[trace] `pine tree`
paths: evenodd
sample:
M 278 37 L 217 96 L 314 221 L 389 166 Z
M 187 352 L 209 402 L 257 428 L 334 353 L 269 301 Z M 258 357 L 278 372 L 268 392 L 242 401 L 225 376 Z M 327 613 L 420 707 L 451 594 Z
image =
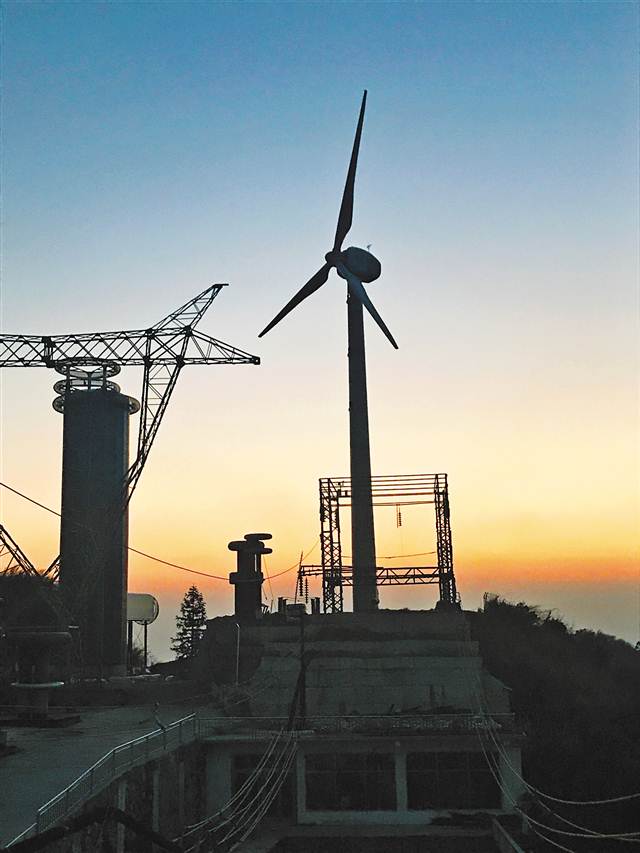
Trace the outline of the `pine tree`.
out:
M 194 658 L 206 627 L 206 609 L 204 599 L 197 587 L 193 585 L 186 591 L 180 606 L 180 611 L 176 617 L 176 625 L 177 629 L 176 636 L 172 638 L 171 647 L 178 660 L 188 660 Z

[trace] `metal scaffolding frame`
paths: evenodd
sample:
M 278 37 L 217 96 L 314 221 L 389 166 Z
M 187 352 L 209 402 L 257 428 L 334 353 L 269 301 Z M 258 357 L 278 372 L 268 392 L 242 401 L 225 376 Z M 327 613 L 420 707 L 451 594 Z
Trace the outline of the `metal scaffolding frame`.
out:
M 425 584 L 439 584 L 439 601 L 445 604 L 455 605 L 460 602 L 455 583 L 447 473 L 371 476 L 373 506 L 434 505 L 437 566 L 377 567 L 377 586 Z M 344 608 L 343 589 L 353 585 L 352 566 L 343 564 L 340 518 L 340 508 L 351 506 L 351 482 L 349 476 L 319 479 L 321 565 L 300 565 L 299 579 L 317 576 L 322 578 L 323 609 L 325 613 L 342 612 Z

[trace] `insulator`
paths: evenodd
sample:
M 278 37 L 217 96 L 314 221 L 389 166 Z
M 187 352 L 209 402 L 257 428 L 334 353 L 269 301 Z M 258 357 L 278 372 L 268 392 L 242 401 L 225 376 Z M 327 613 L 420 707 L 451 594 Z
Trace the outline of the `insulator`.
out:
M 305 578 L 304 587 L 304 595 L 305 603 L 308 604 L 309 600 L 308 578 Z

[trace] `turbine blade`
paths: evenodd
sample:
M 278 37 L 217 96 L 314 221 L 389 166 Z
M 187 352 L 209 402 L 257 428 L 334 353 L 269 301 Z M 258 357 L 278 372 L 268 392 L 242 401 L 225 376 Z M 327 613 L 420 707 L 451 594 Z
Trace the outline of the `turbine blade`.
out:
M 357 163 L 364 118 L 367 94 L 367 90 L 364 90 L 356 132 L 342 200 L 334 243 L 333 252 L 340 252 L 343 242 L 351 227 L 353 214 L 354 188 Z
M 359 300 L 369 312 L 372 317 L 395 349 L 398 349 L 398 345 L 384 322 L 375 308 L 359 279 L 351 273 L 341 264 L 343 270 L 347 273 L 347 281 L 350 294 Z
M 260 333 L 257 337 L 262 337 L 301 302 L 321 287 L 327 280 L 331 266 L 326 262 L 299 291 L 294 296 L 267 326 Z

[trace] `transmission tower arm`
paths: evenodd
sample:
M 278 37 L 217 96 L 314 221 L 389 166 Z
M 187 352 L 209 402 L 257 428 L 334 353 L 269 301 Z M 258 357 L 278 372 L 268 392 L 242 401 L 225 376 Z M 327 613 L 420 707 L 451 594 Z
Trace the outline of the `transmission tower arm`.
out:
M 0 335 L 0 367 L 50 367 L 63 373 L 72 368 L 115 364 L 119 367 L 143 366 L 144 370 L 141 395 L 142 406 L 136 459 L 129 470 L 125 484 L 125 504 L 129 501 L 145 463 L 181 370 L 184 365 L 259 364 L 260 358 L 194 329 L 225 284 L 214 284 L 148 329 L 49 336 Z M 53 564 L 48 571 L 55 572 Z
M 166 317 L 149 329 L 47 336 L 0 335 L 0 367 L 47 367 L 62 370 L 69 366 L 98 365 L 115 363 L 122 367 L 131 366 L 146 366 L 151 363 L 173 365 L 179 361 L 183 364 L 259 364 L 259 358 L 221 341 L 195 331 L 195 327 L 224 285 L 219 284 L 212 286 Z
M 20 335 L 0 335 L 0 367 L 45 367 L 54 369 L 70 378 L 74 368 L 115 367 L 112 376 L 122 367 L 144 367 L 141 396 L 141 413 L 136 458 L 127 473 L 123 486 L 123 510 L 127 506 L 140 477 L 182 368 L 186 365 L 201 365 L 260 364 L 260 358 L 196 330 L 198 324 L 225 284 L 214 284 L 147 329 L 48 336 Z M 45 570 L 44 575 L 56 579 L 59 567 L 59 557 Z M 30 569 L 23 570 L 38 573 L 22 554 Z
M 154 330 L 170 329 L 190 327 L 192 330 L 197 325 L 204 314 L 223 287 L 228 286 L 225 284 L 215 284 L 206 289 L 179 308 L 169 314 L 153 326 Z
M 40 576 L 35 567 L 15 541 L 4 526 L 0 524 L 0 576 L 7 575 L 12 575 L 22 573 L 36 576 Z

